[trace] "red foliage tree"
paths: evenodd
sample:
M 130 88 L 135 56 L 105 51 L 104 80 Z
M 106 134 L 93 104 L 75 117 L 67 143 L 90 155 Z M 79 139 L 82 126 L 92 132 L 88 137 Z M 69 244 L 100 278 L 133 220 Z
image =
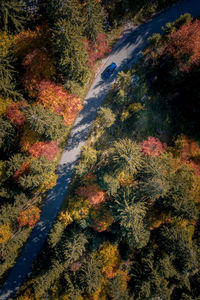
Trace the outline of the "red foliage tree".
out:
M 158 138 L 155 138 L 150 136 L 147 140 L 145 140 L 140 143 L 141 147 L 141 152 L 145 153 L 144 154 L 144 155 L 148 156 L 152 155 L 151 156 L 155 157 L 159 155 L 166 150 L 167 145 L 165 144 L 167 143 L 162 144 Z
M 30 96 L 34 97 L 37 96 L 37 92 L 39 85 L 42 79 L 49 80 L 55 73 L 54 61 L 47 55 L 47 50 L 44 48 L 41 49 L 36 49 L 26 55 L 22 63 L 22 64 L 25 68 L 25 72 L 22 81 L 23 79 L 23 84 L 26 90 L 28 90 Z
M 31 145 L 28 150 L 29 154 L 33 156 L 33 157 L 44 156 L 50 160 L 53 160 L 57 154 L 58 152 L 58 148 L 57 143 L 56 141 L 52 141 L 48 143 L 44 142 L 37 142 Z
M 172 32 L 168 37 L 168 41 L 165 48 L 167 53 L 173 55 L 173 56 L 178 62 L 180 70 L 188 72 L 192 66 L 193 65 L 199 65 L 200 61 L 200 20 L 195 20 L 195 21 L 186 23 L 178 30 L 176 32 Z
M 107 42 L 105 34 L 99 32 L 96 43 L 91 42 L 93 41 L 88 40 L 84 40 L 85 47 L 87 52 L 88 52 L 88 65 L 92 68 L 94 68 L 95 64 L 98 58 L 99 59 L 103 58 L 105 54 L 109 52 L 111 49 L 112 48 L 108 46 L 108 42 Z
M 106 201 L 106 193 L 102 190 L 100 188 L 97 183 L 89 184 L 89 183 L 84 186 L 79 187 L 76 191 L 76 194 L 85 198 L 88 199 L 88 200 L 92 206 L 96 206 Z
M 17 220 L 19 224 L 19 225 L 23 227 L 28 225 L 29 226 L 33 226 L 37 223 L 40 218 L 40 214 L 41 210 L 36 206 L 32 206 L 32 207 L 28 209 L 21 212 L 18 217 Z
M 24 115 L 20 109 L 21 107 L 21 103 L 14 103 L 10 105 L 7 108 L 5 115 L 11 122 L 17 126 L 23 126 L 25 124 L 26 120 L 25 116 Z
M 13 177 L 16 183 L 17 182 L 18 182 L 19 177 L 23 174 L 29 171 L 30 162 L 24 162 L 21 166 L 21 167 L 17 172 L 16 170 L 13 176 Z
M 58 114 L 63 116 L 65 124 L 67 125 L 71 125 L 75 119 L 78 113 L 82 108 L 82 105 L 80 99 L 76 96 L 72 94 L 69 94 L 66 90 L 65 91 L 61 85 L 57 85 L 49 81 L 42 80 L 39 86 L 37 102 L 40 104 L 42 104 L 45 108 L 48 107 L 55 111 Z

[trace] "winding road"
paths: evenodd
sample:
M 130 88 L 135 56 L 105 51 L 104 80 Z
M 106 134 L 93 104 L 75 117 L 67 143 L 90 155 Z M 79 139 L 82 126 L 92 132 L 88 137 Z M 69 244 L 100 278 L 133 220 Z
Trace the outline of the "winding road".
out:
M 182 14 L 189 12 L 194 17 L 200 16 L 200 0 L 187 0 L 178 2 L 168 9 L 155 16 L 149 21 L 136 27 L 132 27 L 125 30 L 123 35 L 115 45 L 108 58 L 103 60 L 102 69 L 96 77 L 84 101 L 83 109 L 77 117 L 63 153 L 57 170 L 58 178 L 56 186 L 49 192 L 42 210 L 40 221 L 35 226 L 20 255 L 10 273 L 0 292 L 0 299 L 3 300 L 14 297 L 16 293 L 26 278 L 31 274 L 32 264 L 37 257 L 44 243 L 58 213 L 62 203 L 65 198 L 67 190 L 73 175 L 73 169 L 79 157 L 81 149 L 88 137 L 91 126 L 96 117 L 97 112 L 116 77 L 117 73 L 123 69 L 127 65 L 131 64 L 134 60 L 138 52 L 145 47 L 148 37 L 157 32 L 161 32 L 161 27 L 167 23 L 176 19 Z M 101 73 L 111 62 L 115 62 L 118 66 L 113 75 L 109 81 L 103 81 L 101 78 Z

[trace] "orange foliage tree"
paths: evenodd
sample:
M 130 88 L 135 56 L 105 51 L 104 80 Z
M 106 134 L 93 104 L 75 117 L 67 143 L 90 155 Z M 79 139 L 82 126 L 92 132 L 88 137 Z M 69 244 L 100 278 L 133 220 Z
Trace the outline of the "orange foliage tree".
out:
M 19 103 L 13 103 L 7 107 L 7 109 L 5 115 L 11 122 L 17 126 L 23 126 L 25 124 L 26 120 L 26 119 L 22 111 L 20 110 L 22 106 L 21 103 L 17 102 Z
M 174 57 L 178 62 L 180 70 L 187 72 L 189 72 L 189 71 L 193 65 L 199 65 L 200 61 L 200 42 L 199 44 L 200 38 L 200 20 L 196 20 L 194 21 L 185 23 L 180 29 L 176 31 L 171 33 L 168 37 L 168 41 L 166 45 L 166 52 Z
M 19 225 L 23 227 L 28 225 L 29 226 L 33 226 L 37 223 L 40 218 L 40 214 L 41 210 L 36 206 L 32 206 L 32 207 L 28 209 L 21 212 L 18 217 L 17 220 L 19 224 Z
M 88 199 L 89 203 L 93 206 L 96 206 L 106 201 L 106 195 L 105 191 L 104 191 L 100 188 L 98 184 L 94 183 L 91 184 L 89 183 L 84 186 L 79 187 L 76 191 L 76 194 L 85 198 Z
M 165 144 L 167 143 L 162 144 L 158 138 L 156 138 L 149 136 L 147 140 L 142 141 L 140 144 L 141 148 L 141 152 L 145 153 L 144 154 L 144 155 L 148 156 L 152 155 L 151 156 L 155 157 L 159 155 L 166 150 L 167 145 Z
M 70 94 L 65 90 L 63 88 L 61 85 L 57 85 L 49 81 L 42 80 L 39 86 L 38 92 L 37 103 L 41 104 L 45 107 L 43 108 L 49 107 L 59 115 L 62 115 L 64 119 L 64 124 L 68 125 L 72 124 L 79 111 L 82 109 L 82 105 L 80 99 L 74 95 Z
M 36 97 L 40 81 L 44 79 L 49 80 L 55 73 L 54 61 L 51 57 L 47 55 L 47 51 L 46 48 L 36 49 L 35 49 L 24 57 L 22 64 L 25 68 L 25 72 L 22 80 L 25 88 L 29 93 L 29 96 L 34 97 Z
M 97 37 L 97 39 L 96 43 L 91 42 L 93 41 L 88 40 L 84 40 L 85 47 L 87 52 L 88 52 L 88 65 L 92 68 L 94 68 L 95 64 L 98 58 L 99 59 L 103 58 L 105 54 L 109 52 L 111 49 L 112 48 L 108 46 L 108 42 L 106 39 L 106 38 L 105 34 L 101 33 L 99 33 Z
M 33 157 L 44 156 L 48 158 L 49 160 L 53 160 L 57 154 L 58 152 L 58 148 L 57 143 L 56 141 L 52 141 L 48 143 L 46 142 L 37 142 L 31 145 L 28 150 L 29 154 L 33 156 Z

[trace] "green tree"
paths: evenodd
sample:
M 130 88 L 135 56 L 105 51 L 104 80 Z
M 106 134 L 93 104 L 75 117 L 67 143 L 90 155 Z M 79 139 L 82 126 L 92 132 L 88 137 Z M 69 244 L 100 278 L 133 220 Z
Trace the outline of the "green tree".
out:
M 84 15 L 85 13 L 84 20 L 85 34 L 90 41 L 96 42 L 96 41 L 98 34 L 99 33 L 103 31 L 102 17 L 101 10 L 101 6 L 98 0 L 87 0 L 85 1 L 84 10 Z
M 5 152 L 10 150 L 12 148 L 15 138 L 16 135 L 16 131 L 12 124 L 8 121 L 1 118 L 0 119 L 0 149 L 1 149 Z
M 81 85 L 88 81 L 88 73 L 89 69 L 87 65 L 87 53 L 84 46 L 82 33 L 81 35 L 79 24 L 74 24 L 70 21 L 65 19 L 60 19 L 55 25 L 53 29 L 53 41 L 56 53 L 58 60 L 58 67 L 66 80 L 79 83 Z
M 65 136 L 66 128 L 67 127 L 63 125 L 63 120 L 61 116 L 59 116 L 49 109 L 45 109 L 40 105 L 36 105 L 38 106 L 29 106 L 24 109 L 24 113 L 27 119 L 27 122 L 31 129 L 35 131 L 40 136 L 44 139 L 48 141 L 55 140 L 57 140 L 63 136 Z
M 94 293 L 101 285 L 102 278 L 101 267 L 101 266 L 97 259 L 98 258 L 93 255 L 92 254 L 83 265 L 81 268 L 80 273 L 80 281 L 86 293 L 90 295 Z
M 1 0 L 0 3 L 0 28 L 4 30 L 14 32 L 12 33 L 17 32 L 22 29 L 24 24 L 25 18 L 25 2 L 22 0 Z
M 127 172 L 132 175 L 138 172 L 142 165 L 143 159 L 142 155 L 140 151 L 140 146 L 135 142 L 129 139 L 121 139 L 118 141 L 114 142 L 113 146 L 110 150 L 110 156 L 111 166 L 114 170 L 116 172 L 122 171 L 122 170 Z
M 65 261 L 65 265 L 68 266 L 72 263 L 78 260 L 84 253 L 86 249 L 85 247 L 88 242 L 86 236 L 82 233 L 72 233 L 72 237 L 68 238 L 62 246 L 63 246 L 63 249 Z
M 146 219 L 146 209 L 145 204 L 140 202 L 136 202 L 132 193 L 129 189 L 125 189 L 125 190 L 116 196 L 115 202 L 110 204 L 115 220 L 119 222 L 121 229 L 122 235 L 130 246 L 137 249 L 143 248 L 148 243 L 150 235 L 149 225 Z
M 96 119 L 97 126 L 98 128 L 99 126 L 103 129 L 111 127 L 114 123 L 116 118 L 115 115 L 110 108 L 102 107 L 101 107 L 98 112 L 97 121 Z

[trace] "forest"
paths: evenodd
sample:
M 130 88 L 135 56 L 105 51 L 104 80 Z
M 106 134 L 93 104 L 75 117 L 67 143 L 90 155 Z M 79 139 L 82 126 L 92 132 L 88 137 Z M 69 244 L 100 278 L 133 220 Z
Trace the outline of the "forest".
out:
M 155 33 L 150 37 L 141 57 L 130 67 L 118 73 L 117 79 L 107 96 L 94 124 L 75 170 L 75 174 L 62 209 L 34 266 L 31 278 L 24 283 L 17 296 L 21 300 L 33 299 L 100 300 L 195 299 L 200 299 L 199 283 L 200 257 L 200 221 L 199 217 L 200 189 L 200 132 L 199 128 L 200 22 L 186 13 L 172 23 L 167 23 L 162 29 L 162 34 Z M 76 116 L 82 108 L 82 102 L 92 81 L 100 59 L 109 53 L 118 31 L 128 19 L 137 24 L 148 19 L 152 13 L 176 1 L 157 0 L 147 1 L 100 0 L 36 1 L 1 0 L 0 5 L 0 174 L 0 276 L 3 283 L 34 226 L 39 220 L 46 193 L 56 184 L 56 168 Z

